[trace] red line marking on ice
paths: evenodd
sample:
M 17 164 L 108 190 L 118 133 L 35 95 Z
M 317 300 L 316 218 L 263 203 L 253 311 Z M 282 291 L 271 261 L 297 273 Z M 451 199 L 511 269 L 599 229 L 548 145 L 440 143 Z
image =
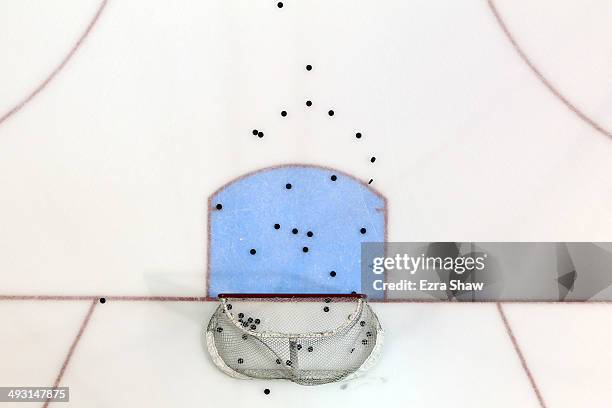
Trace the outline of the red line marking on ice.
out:
M 490 9 L 498 24 L 514 49 L 523 61 L 530 69 L 545 87 L 555 96 L 571 111 L 583 121 L 599 132 L 609 137 L 612 137 L 612 132 L 608 130 L 591 118 L 575 105 L 558 90 L 556 86 L 537 68 L 535 64 L 518 43 L 514 36 L 511 32 L 496 6 L 494 0 L 487 0 Z
M 59 385 L 77 346 L 89 322 L 95 308 L 97 304 L 97 300 L 92 300 L 91 304 L 85 317 L 81 325 L 77 334 L 73 341 L 66 357 L 63 363 L 54 383 L 53 388 L 56 389 Z M 48 400 L 43 404 L 43 408 L 47 408 L 51 400 Z
M 42 301 L 72 301 L 93 300 L 97 301 L 101 298 L 105 298 L 106 300 L 117 301 L 171 301 L 182 302 L 199 301 L 218 300 L 215 298 L 204 297 L 186 296 L 126 296 L 120 295 L 116 296 L 98 295 L 0 295 L 0 300 L 19 300 Z
M 513 345 L 515 351 L 528 378 L 532 388 L 540 404 L 541 408 L 546 408 L 546 405 L 532 373 L 529 368 L 526 360 L 523 354 L 516 338 L 504 312 L 501 303 L 497 303 L 497 308 L 508 335 Z
M 0 125 L 13 115 L 17 113 L 45 88 L 53 80 L 72 58 L 85 40 L 91 32 L 109 0 L 102 0 L 92 19 L 90 21 L 86 28 L 64 58 L 46 78 L 32 91 L 23 99 L 12 108 L 0 116 Z
M 166 296 L 128 295 L 4 295 L 0 294 L 0 301 L 4 300 L 25 301 L 73 301 L 98 300 L 103 297 L 108 301 L 135 302 L 143 301 L 174 302 L 195 302 L 218 301 L 218 297 L 202 296 L 174 296 L 170 295 Z M 398 299 L 388 298 L 386 299 L 369 299 L 368 301 L 372 303 L 384 303 L 447 304 L 452 305 L 463 304 L 467 305 L 472 304 L 501 304 L 505 303 L 528 304 L 554 304 L 577 305 L 591 305 L 612 304 L 612 300 L 578 300 L 556 301 L 541 299 L 534 300 L 526 299 L 491 300 L 465 301 L 429 299 Z

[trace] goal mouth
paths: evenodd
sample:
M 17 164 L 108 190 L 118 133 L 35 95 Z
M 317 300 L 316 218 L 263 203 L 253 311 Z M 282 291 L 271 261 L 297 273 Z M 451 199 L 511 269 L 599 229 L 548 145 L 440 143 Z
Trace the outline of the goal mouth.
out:
M 218 295 L 218 299 L 225 299 L 232 298 L 243 299 L 247 298 L 256 299 L 260 298 L 263 299 L 277 298 L 284 299 L 309 299 L 322 298 L 339 299 L 343 298 L 354 299 L 365 299 L 368 297 L 364 294 L 354 293 L 349 294 L 331 293 L 312 293 L 314 294 L 306 293 L 222 293 Z
M 255 337 L 306 338 L 313 337 L 317 338 L 330 337 L 356 323 L 357 318 L 361 315 L 366 300 L 361 296 L 341 294 L 338 296 L 310 294 L 301 294 L 295 295 L 287 294 L 279 296 L 275 294 L 240 294 L 236 296 L 228 294 L 219 297 L 223 315 L 230 322 L 241 332 Z M 244 315 L 255 313 L 268 316 L 260 327 L 255 321 L 243 320 Z M 308 317 L 319 315 L 318 324 L 308 324 Z

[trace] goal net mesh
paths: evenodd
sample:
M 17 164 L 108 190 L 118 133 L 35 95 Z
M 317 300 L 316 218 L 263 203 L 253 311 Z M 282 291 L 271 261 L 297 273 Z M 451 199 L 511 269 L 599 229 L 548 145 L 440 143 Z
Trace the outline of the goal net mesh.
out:
M 373 365 L 380 351 L 383 332 L 376 315 L 361 295 L 349 296 L 327 295 L 303 297 L 293 297 L 286 295 L 277 297 L 239 296 L 226 295 L 221 298 L 221 304 L 212 316 L 206 331 L 206 344 L 215 364 L 228 375 L 239 378 L 286 379 L 305 385 L 316 385 L 342 380 L 359 374 Z

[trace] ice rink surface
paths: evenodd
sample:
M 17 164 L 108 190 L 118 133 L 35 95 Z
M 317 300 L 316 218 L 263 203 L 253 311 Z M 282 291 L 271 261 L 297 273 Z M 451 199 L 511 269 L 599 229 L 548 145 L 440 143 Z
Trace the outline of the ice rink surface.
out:
M 609 241 L 611 232 L 612 116 L 612 7 L 608 1 L 406 1 L 286 0 L 280 9 L 274 1 L 57 0 L 53 2 L 6 0 L 0 3 L 0 266 L 0 386 L 71 386 L 71 407 L 239 405 L 312 407 L 351 404 L 426 407 L 608 407 L 610 403 L 610 304 L 372 303 L 387 334 L 382 360 L 367 376 L 349 383 L 307 387 L 279 381 L 236 381 L 217 371 L 201 346 L 200 334 L 216 304 L 206 300 L 207 200 L 219 187 L 249 172 L 272 166 L 297 163 L 340 169 L 381 192 L 387 200 L 389 241 Z

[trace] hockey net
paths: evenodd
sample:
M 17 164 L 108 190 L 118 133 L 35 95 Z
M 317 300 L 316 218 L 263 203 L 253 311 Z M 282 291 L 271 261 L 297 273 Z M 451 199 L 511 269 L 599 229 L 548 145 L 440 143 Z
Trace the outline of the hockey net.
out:
M 234 378 L 287 379 L 303 385 L 317 385 L 352 378 L 369 369 L 375 362 L 380 352 L 383 338 L 383 331 L 375 314 L 365 300 L 365 295 L 288 295 L 228 294 L 218 296 L 221 303 L 212 316 L 205 333 L 205 342 L 212 359 L 219 369 Z

